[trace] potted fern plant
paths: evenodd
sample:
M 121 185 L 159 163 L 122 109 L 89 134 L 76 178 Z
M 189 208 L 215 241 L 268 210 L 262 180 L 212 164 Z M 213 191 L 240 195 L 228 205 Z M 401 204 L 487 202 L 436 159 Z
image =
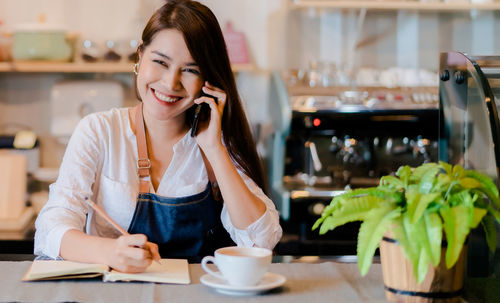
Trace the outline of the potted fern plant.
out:
M 458 302 L 463 283 L 463 277 L 465 265 L 465 246 L 469 232 L 480 224 L 484 227 L 488 247 L 494 252 L 496 245 L 495 221 L 500 222 L 500 202 L 498 189 L 490 178 L 476 171 L 463 169 L 460 165 L 453 166 L 444 162 L 424 164 L 415 168 L 404 166 L 400 167 L 395 176 L 383 176 L 378 187 L 351 190 L 333 198 L 314 225 L 313 230 L 320 227 L 319 233 L 323 234 L 343 224 L 354 221 L 362 221 L 359 232 L 357 246 L 358 266 L 362 275 L 366 274 L 371 264 L 375 252 L 380 243 L 380 253 L 387 299 L 392 301 L 405 302 L 427 302 L 437 298 Z

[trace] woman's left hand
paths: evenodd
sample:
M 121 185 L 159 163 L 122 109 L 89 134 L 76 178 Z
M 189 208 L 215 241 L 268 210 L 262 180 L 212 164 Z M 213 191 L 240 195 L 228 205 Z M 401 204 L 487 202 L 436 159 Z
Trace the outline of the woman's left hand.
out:
M 221 89 L 213 86 L 206 81 L 205 84 L 202 88 L 203 92 L 216 98 L 217 102 L 212 97 L 203 96 L 194 100 L 195 104 L 207 103 L 210 108 L 210 117 L 205 121 L 200 121 L 198 132 L 195 138 L 202 150 L 206 152 L 213 149 L 217 149 L 222 146 L 221 135 L 221 122 L 226 101 L 226 93 Z

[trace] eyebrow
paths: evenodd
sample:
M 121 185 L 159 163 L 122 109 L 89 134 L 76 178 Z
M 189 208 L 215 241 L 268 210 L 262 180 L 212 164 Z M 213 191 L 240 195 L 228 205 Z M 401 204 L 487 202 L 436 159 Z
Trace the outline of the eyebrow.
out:
M 152 51 L 152 53 L 156 54 L 170 61 L 172 61 L 172 58 L 171 58 L 167 55 L 155 50 L 156 51 Z M 186 66 L 198 66 L 198 64 L 194 62 L 189 62 L 191 63 L 187 63 Z

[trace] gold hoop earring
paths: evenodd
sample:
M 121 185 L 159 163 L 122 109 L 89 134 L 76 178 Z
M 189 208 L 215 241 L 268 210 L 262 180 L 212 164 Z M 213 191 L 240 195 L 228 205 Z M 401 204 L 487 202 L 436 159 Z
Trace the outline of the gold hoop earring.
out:
M 136 62 L 133 67 L 133 71 L 135 75 L 138 75 L 138 65 Z

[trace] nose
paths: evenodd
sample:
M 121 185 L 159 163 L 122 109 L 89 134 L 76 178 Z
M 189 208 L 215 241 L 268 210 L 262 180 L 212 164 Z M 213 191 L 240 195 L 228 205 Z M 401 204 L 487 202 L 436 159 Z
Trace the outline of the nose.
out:
M 180 90 L 182 88 L 181 77 L 181 71 L 174 69 L 170 69 L 166 71 L 162 78 L 162 82 L 167 88 L 168 89 L 172 91 Z

